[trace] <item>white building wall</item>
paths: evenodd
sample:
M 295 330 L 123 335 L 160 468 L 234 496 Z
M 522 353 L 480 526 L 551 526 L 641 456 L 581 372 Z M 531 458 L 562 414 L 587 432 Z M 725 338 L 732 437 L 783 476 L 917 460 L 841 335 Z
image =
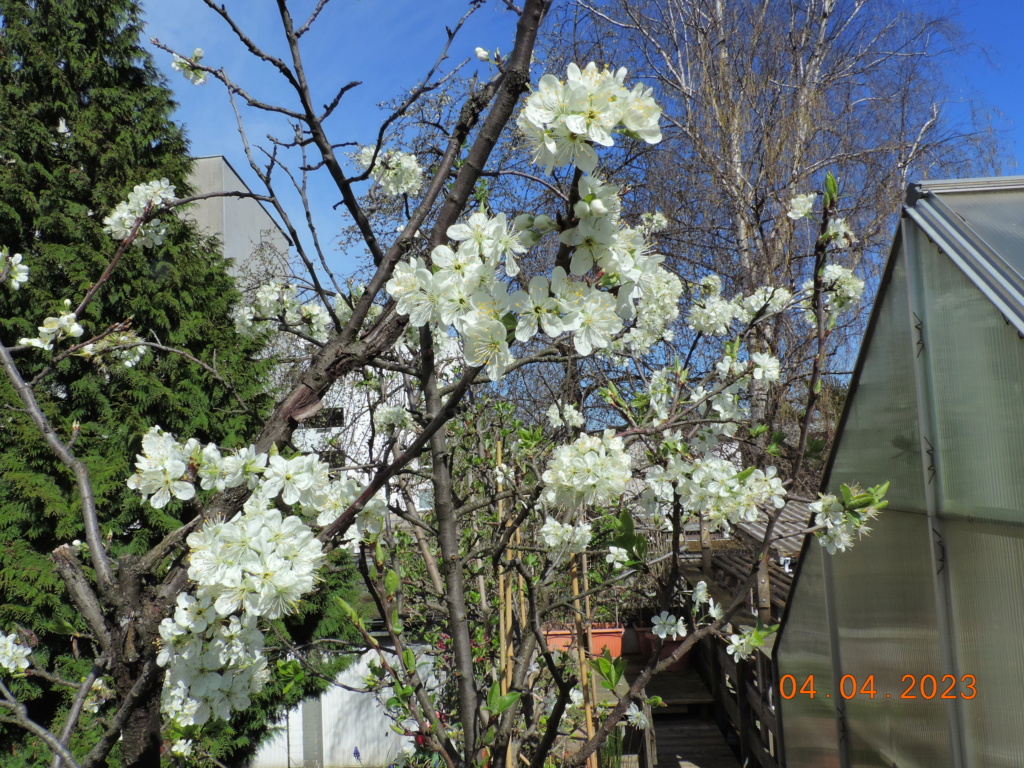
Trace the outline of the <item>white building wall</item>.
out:
M 246 268 L 251 267 L 254 255 L 266 250 L 268 245 L 277 253 L 283 255 L 285 266 L 287 262 L 288 243 L 283 233 L 261 203 L 254 199 L 225 196 L 201 199 L 185 213 L 186 218 L 192 218 L 204 234 L 218 238 L 222 244 L 223 256 L 231 262 L 230 272 L 237 277 L 247 276 Z M 195 159 L 190 182 L 198 194 L 224 192 L 252 192 L 222 155 Z
M 395 762 L 402 752 L 413 747 L 411 739 L 395 732 L 392 728 L 393 721 L 385 715 L 374 695 L 350 691 L 335 685 L 320 697 L 320 733 L 314 732 L 317 724 L 302 716 L 315 711 L 315 707 L 300 705 L 289 712 L 287 719 L 288 732 L 284 729 L 262 748 L 249 768 L 385 768 Z M 338 676 L 337 683 L 354 688 L 362 688 L 369 673 L 369 663 L 376 656 L 376 652 L 366 652 L 350 667 Z M 357 747 L 361 759 L 354 758 Z

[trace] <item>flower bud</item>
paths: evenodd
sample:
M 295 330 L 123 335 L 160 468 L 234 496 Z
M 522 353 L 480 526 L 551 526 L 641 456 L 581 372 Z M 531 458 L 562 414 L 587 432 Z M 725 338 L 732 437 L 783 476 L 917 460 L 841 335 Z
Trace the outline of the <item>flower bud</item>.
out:
M 540 240 L 540 234 L 531 229 L 527 229 L 520 234 L 519 238 L 521 243 L 527 248 L 532 248 Z
M 580 200 L 574 205 L 574 213 L 576 217 L 582 219 L 591 215 L 591 206 L 586 201 Z
M 542 233 L 553 230 L 556 226 L 555 221 L 545 214 L 541 214 L 533 219 L 533 227 Z
M 521 231 L 524 231 L 534 226 L 534 217 L 529 214 L 521 214 L 514 219 L 515 228 Z

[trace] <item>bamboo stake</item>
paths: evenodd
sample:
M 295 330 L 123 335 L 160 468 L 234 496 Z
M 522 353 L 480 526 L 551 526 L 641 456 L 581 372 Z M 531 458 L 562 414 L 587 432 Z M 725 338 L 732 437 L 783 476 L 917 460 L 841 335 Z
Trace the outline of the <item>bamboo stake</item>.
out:
M 584 602 L 586 626 L 586 648 L 588 655 L 593 655 L 594 647 L 592 633 L 592 626 L 593 622 L 592 607 L 589 583 L 589 577 L 588 556 L 584 551 L 581 556 L 583 579 Z M 590 686 L 590 699 L 596 707 L 597 697 L 596 678 L 592 675 L 589 676 Z
M 584 698 L 584 709 L 586 737 L 588 741 L 594 736 L 593 712 L 592 708 L 593 704 L 590 693 L 589 674 L 589 668 L 585 644 L 586 634 L 584 630 L 580 596 L 578 558 L 573 554 L 571 570 L 573 602 L 576 619 L 576 633 L 580 671 L 580 679 L 581 687 Z M 590 755 L 587 762 L 588 768 L 598 768 L 597 756 L 596 752 Z
M 514 652 L 512 638 L 512 578 L 506 580 L 504 568 L 499 564 L 498 570 L 499 618 L 499 656 L 501 665 L 500 676 L 500 688 L 502 695 L 508 694 L 512 681 Z M 506 746 L 505 766 L 514 765 L 515 755 L 511 734 Z M 499 525 L 504 523 L 504 501 L 500 499 L 497 504 Z M 496 449 L 497 466 L 502 465 L 502 441 L 498 439 Z M 500 474 L 497 480 L 497 489 L 499 494 L 504 490 Z

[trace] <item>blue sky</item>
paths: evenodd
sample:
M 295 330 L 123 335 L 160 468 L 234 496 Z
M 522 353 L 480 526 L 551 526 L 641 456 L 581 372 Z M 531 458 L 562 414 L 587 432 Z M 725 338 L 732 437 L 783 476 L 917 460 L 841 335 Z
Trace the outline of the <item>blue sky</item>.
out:
M 336 0 L 324 10 L 310 34 L 303 38 L 303 55 L 316 105 L 330 103 L 339 85 L 356 80 L 363 84 L 348 92 L 326 126 L 333 141 L 373 143 L 382 118 L 389 113 L 377 107 L 378 102 L 392 99 L 416 85 L 434 64 L 446 40 L 445 24 L 454 26 L 469 7 L 467 0 Z M 144 4 L 149 36 L 187 55 L 197 46 L 205 51 L 204 65 L 222 67 L 256 99 L 289 106 L 296 101 L 276 68 L 249 55 L 219 17 L 198 0 L 150 0 Z M 154 58 L 167 76 L 179 105 L 176 119 L 186 127 L 194 156 L 224 155 L 255 191 L 263 191 L 242 150 L 235 117 L 224 87 L 215 81 L 196 87 L 170 68 L 171 55 L 153 47 Z M 510 51 L 517 18 L 492 2 L 473 14 L 453 43 L 448 64 L 468 60 L 467 72 L 487 69 L 473 56 L 476 45 Z M 266 52 L 286 58 L 275 2 L 227 2 L 237 22 Z M 313 174 L 323 185 L 314 187 L 309 199 L 328 256 L 338 254 L 331 242 L 342 216 L 331 208 L 340 196 L 323 174 Z M 245 109 L 246 130 L 251 143 L 267 145 L 266 134 L 288 139 L 290 130 L 280 116 Z M 308 11 L 315 3 L 305 0 L 293 3 L 297 27 L 303 23 L 298 10 Z M 285 202 L 296 218 L 301 210 L 297 196 Z M 343 274 L 351 268 L 341 260 L 339 267 Z
M 375 104 L 413 86 L 433 62 L 445 39 L 445 24 L 453 25 L 469 5 L 465 0 L 336 0 L 328 5 L 311 34 L 303 40 L 304 54 L 316 103 L 328 103 L 338 85 L 355 79 L 364 83 L 347 94 L 327 128 L 335 141 L 371 142 L 383 113 Z M 980 98 L 1002 115 L 995 127 L 1003 129 L 1011 158 L 1002 173 L 1024 173 L 1013 159 L 1024 154 L 1024 56 L 1021 33 L 1024 28 L 1024 0 L 960 0 L 958 19 L 966 34 L 967 51 L 948 67 L 947 77 L 955 100 Z M 281 103 L 281 77 L 272 66 L 249 55 L 214 13 L 198 0 L 146 0 L 147 33 L 175 49 L 188 53 L 197 46 L 207 51 L 204 63 L 224 69 L 256 98 Z M 176 119 L 186 127 L 194 155 L 224 155 L 254 188 L 258 185 L 242 152 L 234 118 L 223 87 L 216 83 L 196 88 L 170 69 L 171 56 L 154 48 L 156 62 L 167 75 L 180 106 Z M 469 59 L 469 71 L 481 66 L 472 58 L 475 45 L 510 50 L 516 18 L 492 1 L 476 12 L 452 46 L 450 62 Z M 227 4 L 244 30 L 271 53 L 284 56 L 275 4 L 261 0 L 229 0 Z M 289 130 L 279 119 L 248 110 L 245 115 L 250 141 L 264 144 L 267 132 L 284 138 Z M 329 208 L 338 195 L 326 187 L 312 190 L 319 228 L 329 241 L 339 217 Z M 296 16 L 314 5 L 311 0 L 293 1 Z M 907 0 L 909 6 L 931 7 L 931 0 Z

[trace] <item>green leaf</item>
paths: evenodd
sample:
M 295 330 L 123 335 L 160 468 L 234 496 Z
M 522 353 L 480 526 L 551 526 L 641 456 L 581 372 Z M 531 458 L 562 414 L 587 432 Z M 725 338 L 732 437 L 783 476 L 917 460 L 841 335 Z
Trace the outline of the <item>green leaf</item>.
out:
M 648 543 L 643 537 L 635 537 L 634 545 L 631 551 L 635 560 L 639 562 L 644 562 L 648 552 Z
M 759 424 L 750 431 L 751 438 L 755 438 L 765 433 L 769 430 L 768 426 L 764 424 Z
M 76 636 L 80 634 L 78 630 L 71 624 L 67 621 L 61 618 L 58 618 L 48 626 L 51 631 L 58 634 Z
M 827 172 L 826 177 L 825 184 L 827 199 L 829 201 L 826 205 L 836 201 L 839 199 L 838 185 L 837 180 L 831 172 Z
M 881 499 L 885 495 L 889 488 L 891 482 L 887 481 L 886 482 L 877 486 L 868 489 L 868 492 L 872 494 L 877 498 Z
M 746 481 L 755 471 L 757 467 L 749 467 L 736 475 L 736 480 L 741 483 Z
M 813 457 L 819 455 L 823 452 L 825 445 L 825 440 L 812 438 L 807 441 L 807 448 L 805 454 L 808 457 Z
M 517 691 L 510 691 L 498 699 L 497 708 L 492 712 L 495 714 L 499 714 L 505 711 L 515 704 L 521 696 L 521 692 Z
M 849 505 L 852 499 L 853 495 L 849 485 L 843 484 L 840 489 L 844 504 L 844 506 Z
M 397 593 L 399 586 L 399 578 L 398 574 L 395 570 L 391 570 L 386 573 L 384 580 L 384 586 L 389 596 L 393 596 Z

